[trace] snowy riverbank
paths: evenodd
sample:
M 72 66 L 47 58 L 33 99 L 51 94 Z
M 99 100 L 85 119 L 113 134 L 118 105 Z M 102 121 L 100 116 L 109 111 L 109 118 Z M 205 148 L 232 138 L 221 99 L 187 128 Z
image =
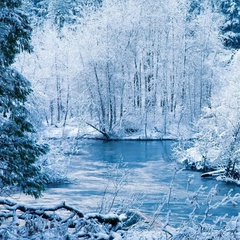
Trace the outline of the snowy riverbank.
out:
M 63 127 L 62 124 L 49 126 L 44 127 L 41 132 L 43 138 L 50 139 L 72 138 L 99 139 L 106 139 L 106 137 L 98 131 L 88 124 L 84 123 L 78 125 L 74 122 L 71 122 Z M 190 132 L 188 128 L 182 129 L 180 133 L 177 127 L 173 127 L 171 132 L 164 134 L 156 128 L 153 128 L 146 133 L 143 129 L 139 129 L 135 131 L 127 131 L 123 130 L 110 134 L 110 140 L 172 140 L 187 139 L 191 138 L 192 133 Z
M 168 226 L 168 220 L 162 223 L 154 223 L 154 219 L 147 219 L 139 214 L 133 212 L 129 215 L 125 214 L 114 214 L 110 213 L 105 215 L 99 214 L 84 214 L 80 211 L 64 203 L 53 206 L 45 207 L 34 207 L 21 204 L 2 199 L 0 202 L 1 207 L 0 214 L 1 218 L 0 235 L 1 239 L 22 240 L 27 239 L 31 240 L 35 239 L 50 240 L 80 239 L 117 240 L 138 240 L 142 239 L 149 240 L 192 240 L 196 239 L 201 240 L 210 239 L 227 240 L 240 239 L 240 223 L 239 225 L 240 216 L 234 217 L 229 222 L 224 222 L 224 217 L 220 219 L 213 225 L 208 224 L 204 221 L 197 223 L 192 219 L 188 222 L 184 223 L 176 229 L 174 229 Z M 124 228 L 125 221 L 133 221 L 130 226 Z M 234 197 L 230 200 L 234 201 L 239 200 L 239 195 Z

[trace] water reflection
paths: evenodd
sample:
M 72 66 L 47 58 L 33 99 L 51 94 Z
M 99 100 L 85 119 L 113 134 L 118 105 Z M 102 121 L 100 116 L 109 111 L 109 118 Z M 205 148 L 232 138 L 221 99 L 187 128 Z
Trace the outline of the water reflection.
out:
M 62 153 L 62 158 L 69 162 L 68 176 L 73 182 L 72 184 L 53 186 L 49 186 L 41 199 L 35 201 L 29 197 L 21 196 L 19 200 L 36 205 L 52 205 L 64 201 L 77 207 L 83 212 L 98 211 L 104 206 L 107 212 L 116 191 L 119 191 L 115 203 L 115 207 L 137 208 L 145 214 L 152 215 L 166 199 L 167 204 L 161 207 L 160 215 L 164 216 L 170 209 L 172 213 L 171 223 L 174 225 L 186 220 L 194 207 L 194 203 L 190 203 L 195 193 L 202 185 L 207 186 L 209 190 L 218 184 L 217 193 L 213 200 L 214 201 L 220 200 L 222 196 L 226 195 L 231 188 L 234 193 L 238 191 L 238 187 L 215 181 L 200 178 L 200 173 L 180 170 L 172 155 L 172 141 L 108 141 L 86 140 L 66 144 L 68 148 L 63 148 L 67 154 Z M 238 215 L 238 210 L 227 204 L 219 210 L 212 212 L 214 216 L 227 214 L 232 215 Z M 206 206 L 203 204 L 206 200 L 207 191 L 198 195 L 199 207 L 197 211 L 199 219 L 203 216 Z M 190 200 L 186 205 L 186 199 Z

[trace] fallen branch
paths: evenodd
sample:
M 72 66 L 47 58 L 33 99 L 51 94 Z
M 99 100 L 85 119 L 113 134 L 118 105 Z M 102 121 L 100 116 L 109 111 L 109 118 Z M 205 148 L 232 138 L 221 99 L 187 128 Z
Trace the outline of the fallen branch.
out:
M 56 221 L 56 216 L 52 217 L 48 214 L 45 213 L 48 212 L 55 212 L 59 210 L 64 209 L 75 214 L 79 217 L 81 218 L 84 217 L 83 213 L 75 209 L 70 206 L 66 205 L 65 202 L 59 203 L 61 204 L 54 206 L 56 207 L 48 207 L 50 208 L 44 207 L 36 207 L 36 208 L 20 204 L 15 203 L 8 200 L 0 200 L 0 205 L 4 205 L 6 209 L 7 210 L 12 211 L 14 212 L 18 210 L 24 213 L 29 213 L 33 215 L 37 215 L 47 219 L 50 220 L 55 219 Z M 62 221 L 60 217 L 58 221 Z
M 110 136 L 104 131 L 103 131 L 100 129 L 89 123 L 85 123 L 90 126 L 102 134 L 105 138 L 109 140 L 110 138 Z
M 109 215 L 93 214 L 84 214 L 78 210 L 68 205 L 64 202 L 52 207 L 34 207 L 12 202 L 6 199 L 0 199 L 0 239 L 17 239 L 21 238 L 32 239 L 32 237 L 39 239 L 50 234 L 60 237 L 55 239 L 60 239 L 64 236 L 74 237 L 79 236 L 84 236 L 84 239 L 90 239 L 94 236 L 98 237 L 99 233 L 110 237 L 113 232 L 117 234 L 117 230 L 121 229 L 122 224 L 118 215 L 113 214 Z

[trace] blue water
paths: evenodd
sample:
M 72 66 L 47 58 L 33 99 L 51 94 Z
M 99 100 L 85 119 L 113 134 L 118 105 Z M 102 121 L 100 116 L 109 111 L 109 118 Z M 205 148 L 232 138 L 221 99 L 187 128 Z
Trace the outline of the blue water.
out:
M 76 207 L 84 212 L 96 212 L 106 213 L 120 209 L 123 211 L 130 208 L 135 209 L 149 216 L 158 215 L 163 219 L 166 215 L 171 210 L 170 223 L 175 226 L 189 219 L 189 215 L 193 210 L 195 204 L 198 203 L 198 208 L 195 215 L 197 221 L 201 221 L 207 208 L 206 201 L 206 196 L 212 188 L 216 187 L 216 192 L 213 197 L 212 202 L 220 201 L 232 188 L 233 194 L 239 192 L 239 187 L 214 180 L 205 179 L 201 178 L 201 173 L 188 171 L 181 169 L 181 165 L 178 164 L 172 153 L 174 141 L 112 141 L 90 140 L 68 140 L 61 143 L 56 141 L 52 143 L 62 151 L 52 157 L 60 159 L 57 168 L 64 171 L 71 182 L 70 184 L 53 185 L 47 188 L 41 199 L 37 200 L 21 195 L 19 200 L 30 204 L 39 205 L 53 205 L 63 201 Z M 217 216 L 222 216 L 227 213 L 229 216 L 238 215 L 239 207 L 228 203 L 227 205 L 211 211 L 212 216 L 208 218 L 209 222 L 213 221 Z M 208 187 L 197 196 L 197 200 L 193 201 L 193 197 L 201 186 Z

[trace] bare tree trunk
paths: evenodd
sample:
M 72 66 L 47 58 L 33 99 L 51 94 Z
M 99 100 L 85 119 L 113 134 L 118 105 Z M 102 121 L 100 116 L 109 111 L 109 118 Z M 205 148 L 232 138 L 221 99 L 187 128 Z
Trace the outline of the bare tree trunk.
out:
M 172 24 L 171 28 L 172 34 L 172 62 L 171 60 L 172 67 L 170 79 L 171 90 L 170 105 L 170 111 L 174 113 L 174 117 L 175 115 L 175 109 L 176 105 L 175 100 L 175 68 L 176 70 L 175 61 L 175 35 L 174 31 L 173 18 L 171 22 Z
M 47 125 L 49 126 L 49 122 L 47 114 L 45 109 L 44 108 L 44 112 Z
M 63 126 L 65 127 L 68 115 L 69 110 L 69 106 L 70 92 L 69 88 L 70 88 L 68 83 L 67 93 L 66 108 L 66 112 L 65 113 Z
M 97 89 L 98 95 L 99 97 L 101 114 L 100 115 L 100 128 L 104 129 L 102 130 L 105 131 L 106 129 L 105 130 L 106 126 L 106 113 L 105 109 L 102 95 L 101 91 L 100 82 L 97 72 L 97 69 L 95 65 L 94 67 L 94 71 L 97 84 Z
M 61 122 L 62 110 L 62 92 L 60 80 L 58 76 L 57 77 L 56 83 L 57 91 L 57 122 Z
M 54 125 L 54 104 L 52 99 L 50 102 L 50 121 L 51 125 Z
M 109 107 L 108 126 L 108 130 L 111 131 L 113 126 L 114 116 L 114 105 L 113 94 L 114 96 L 112 85 L 112 77 L 110 73 L 110 70 L 109 63 L 107 63 L 107 74 L 108 90 L 108 103 Z

